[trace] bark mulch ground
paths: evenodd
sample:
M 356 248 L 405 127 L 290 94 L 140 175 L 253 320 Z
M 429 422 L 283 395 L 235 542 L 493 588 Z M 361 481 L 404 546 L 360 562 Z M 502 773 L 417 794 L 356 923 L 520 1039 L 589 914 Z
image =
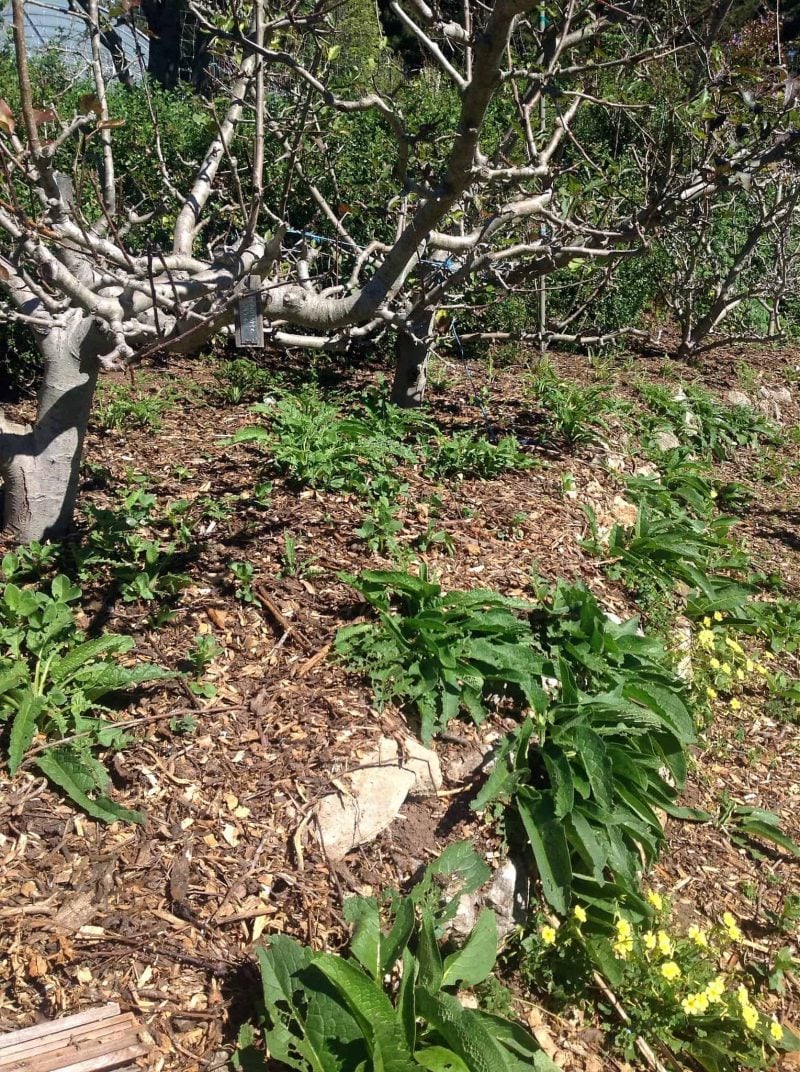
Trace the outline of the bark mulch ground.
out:
M 177 567 L 190 576 L 171 621 L 156 630 L 149 625 L 152 606 L 123 602 L 108 585 L 87 583 L 87 623 L 133 634 L 141 657 L 180 668 L 198 633 L 211 633 L 223 650 L 206 675 L 217 687 L 214 699 L 198 699 L 179 683 L 143 692 L 122 716 L 142 719 L 133 744 L 112 761 L 116 799 L 147 814 L 143 826 L 104 826 L 80 815 L 30 771 L 0 782 L 0 1032 L 114 1001 L 147 1025 L 156 1046 L 152 1068 L 185 1072 L 222 1067 L 259 983 L 250 950 L 255 939 L 282 930 L 316 946 L 338 947 L 347 934 L 340 908 L 345 895 L 404 885 L 451 840 L 469 837 L 493 860 L 500 850 L 496 833 L 467 807 L 475 788 L 468 763 L 477 731 L 464 724 L 439 746 L 447 783 L 438 798 L 408 806 L 390 830 L 334 867 L 319 847 L 311 814 L 314 804 L 381 734 L 395 735 L 407 729 L 400 711 L 375 711 L 367 686 L 328 658 L 335 632 L 363 609 L 337 574 L 387 565 L 354 535 L 363 511 L 352 497 L 289 489 L 278 479 L 265 506 L 252 501 L 263 461 L 252 448 L 226 445 L 225 436 L 251 421 L 248 405 L 217 405 L 208 390 L 209 365 L 181 363 L 139 378 L 146 394 L 170 388 L 179 400 L 163 414 L 160 430 L 91 431 L 83 501 L 107 506 L 115 486 L 140 474 L 162 508 L 173 500 L 209 498 L 228 507 L 198 527 L 192 551 Z M 439 487 L 411 475 L 407 530 L 424 531 L 431 492 L 442 500 L 436 525 L 451 537 L 453 554 L 434 548 L 421 555 L 447 588 L 483 587 L 530 596 L 530 575 L 586 581 L 607 609 L 624 616 L 636 611 L 628 592 L 609 580 L 580 543 L 588 530 L 583 505 L 608 506 L 619 490 L 606 464 L 610 450 L 632 471 L 621 428 L 610 432 L 610 445 L 573 454 L 541 439 L 542 416 L 530 396 L 526 368 L 477 369 L 471 371 L 493 427 L 532 440 L 538 467 L 490 481 L 455 481 Z M 769 850 L 756 862 L 716 827 L 669 823 L 669 845 L 651 880 L 690 913 L 736 912 L 754 949 L 771 951 L 796 939 L 773 925 L 788 894 L 798 892 L 796 862 Z M 762 712 L 756 719 L 728 718 L 712 725 L 696 755 L 688 799 L 715 812 L 723 795 L 777 812 L 790 836 L 800 839 L 800 727 Z M 766 452 L 743 451 L 723 468 L 757 493 L 739 528 L 758 563 L 781 574 L 792 592 L 800 590 L 800 468 L 790 430 L 800 418 L 794 403 L 783 411 L 784 443 Z M 698 370 L 642 355 L 605 369 L 609 390 L 625 395 L 637 376 L 656 382 L 703 379 L 717 393 L 739 385 L 745 361 L 759 384 L 796 388 L 799 351 L 745 349 L 716 353 Z M 599 1048 L 599 1033 L 526 1004 L 534 1023 L 551 1036 L 563 1067 L 597 1072 L 622 1066 Z M 442 426 L 487 431 L 462 364 L 446 361 L 435 368 L 432 413 Z M 236 599 L 229 566 L 232 561 L 250 561 L 258 581 L 253 604 Z M 599 375 L 583 358 L 552 354 L 559 375 L 589 383 Z M 329 376 L 356 394 L 374 380 L 375 369 L 346 372 L 333 369 Z M 796 979 L 787 988 L 788 1020 L 800 1021 Z M 287 567 L 287 535 L 297 544 L 294 574 Z M 176 720 L 195 719 L 195 732 L 176 733 Z M 565 495 L 565 473 L 573 478 L 577 495 Z

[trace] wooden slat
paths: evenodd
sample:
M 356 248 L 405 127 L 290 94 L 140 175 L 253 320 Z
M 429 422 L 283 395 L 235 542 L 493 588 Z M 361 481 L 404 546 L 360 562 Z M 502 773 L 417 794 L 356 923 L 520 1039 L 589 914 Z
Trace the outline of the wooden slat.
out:
M 118 1003 L 110 1003 L 103 1007 L 94 1009 L 59 1020 L 47 1022 L 0 1036 L 0 1072 L 106 1072 L 131 1070 L 134 1059 L 147 1055 L 149 1048 L 139 1038 L 142 1029 L 131 1013 L 121 1013 Z
M 11 1050 L 0 1054 L 0 1070 L 5 1070 L 8 1065 L 32 1053 L 43 1054 L 58 1050 L 69 1044 L 78 1045 L 83 1038 L 97 1038 L 112 1033 L 117 1033 L 124 1028 L 128 1028 L 135 1034 L 137 1030 L 136 1021 L 129 1012 L 114 1017 L 67 1028 L 57 1033 L 50 1033 L 40 1038 L 29 1039 Z
M 120 1014 L 120 1006 L 115 1003 L 109 1003 L 105 1006 L 92 1009 L 61 1019 L 53 1021 L 46 1021 L 28 1028 L 20 1029 L 0 1036 L 0 1054 L 5 1049 L 26 1041 L 30 1038 L 38 1038 L 54 1033 L 58 1033 L 73 1027 L 78 1027 L 90 1022 L 99 1024 L 106 1019 Z
M 113 1063 L 108 1063 L 108 1057 L 90 1058 L 71 1065 L 59 1068 L 58 1072 L 110 1072 L 115 1069 L 123 1070 L 123 1066 L 130 1068 L 129 1062 L 148 1053 L 148 1047 L 138 1044 L 119 1051 L 113 1055 Z
M 4 1067 L 4 1072 L 57 1072 L 73 1064 L 93 1058 L 106 1057 L 107 1067 L 113 1068 L 121 1062 L 113 1062 L 114 1054 L 140 1044 L 136 1034 L 128 1029 L 104 1037 L 91 1040 L 84 1040 L 75 1045 L 66 1044 L 57 1050 L 42 1054 L 33 1053 L 23 1057 L 19 1061 Z

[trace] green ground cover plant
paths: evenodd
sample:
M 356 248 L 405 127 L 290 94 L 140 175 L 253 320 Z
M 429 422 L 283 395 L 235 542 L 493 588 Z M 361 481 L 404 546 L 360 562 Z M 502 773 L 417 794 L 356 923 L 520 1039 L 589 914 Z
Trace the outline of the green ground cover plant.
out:
M 98 427 L 105 431 L 124 431 L 130 429 L 143 429 L 158 430 L 161 426 L 161 419 L 164 413 L 176 406 L 177 394 L 173 390 L 161 389 L 154 393 L 149 393 L 141 388 L 136 388 L 126 385 L 117 385 L 104 388 L 98 400 L 95 413 L 95 421 Z
M 48 588 L 21 586 L 5 578 L 0 585 L 0 726 L 10 775 L 16 774 L 33 744 L 38 743 L 29 760 L 87 814 L 107 822 L 118 820 L 141 821 L 141 815 L 117 804 L 108 795 L 109 775 L 96 755 L 98 749 L 117 751 L 127 742 L 124 732 L 104 716 L 103 699 L 174 675 L 148 664 L 127 665 L 120 660 L 134 648 L 132 638 L 108 633 L 88 639 L 76 622 L 76 606 L 82 591 L 64 575 L 55 576 Z M 2 565 L 3 578 L 14 573 L 16 563 L 5 558 Z
M 235 405 L 262 401 L 265 395 L 280 382 L 280 378 L 274 373 L 266 369 L 247 358 L 239 357 L 218 362 L 214 368 L 213 373 L 216 384 L 213 395 L 222 405 Z
M 747 494 L 739 484 L 717 482 L 705 463 L 695 460 L 685 447 L 660 454 L 658 475 L 627 477 L 624 482 L 626 494 L 639 508 L 634 525 L 614 524 L 607 535 L 601 535 L 594 512 L 586 507 L 591 533 L 583 547 L 604 559 L 606 573 L 622 582 L 636 595 L 644 609 L 664 629 L 678 608 L 677 591 L 682 585 L 687 614 L 696 615 L 727 604 L 742 603 L 753 590 L 749 555 L 730 534 L 738 517 L 719 513 L 718 505 L 739 504 Z
M 708 391 L 697 385 L 690 385 L 676 390 L 658 385 L 642 383 L 638 387 L 638 391 L 650 414 L 640 415 L 640 421 L 646 431 L 651 433 L 661 430 L 671 431 L 683 443 L 699 453 L 721 461 L 739 447 L 752 447 L 777 441 L 778 431 L 774 423 L 747 405 L 728 405 L 720 402 Z
M 532 985 L 558 999 L 593 1006 L 601 1013 L 608 1042 L 630 1062 L 638 1061 L 637 1037 L 649 1042 L 657 1054 L 689 1062 L 708 1072 L 738 1072 L 741 1068 L 766 1069 L 774 1067 L 779 1053 L 800 1049 L 800 1038 L 763 1009 L 755 991 L 760 973 L 777 991 L 787 956 L 779 954 L 778 969 L 763 973 L 743 944 L 743 934 L 733 914 L 725 911 L 720 918 L 680 927 L 672 918 L 669 903 L 655 890 L 647 894 L 651 915 L 641 921 L 617 915 L 605 934 L 592 933 L 586 928 L 587 910 L 579 903 L 562 922 L 541 919 L 521 941 L 521 970 Z M 616 1002 L 627 1014 L 626 1024 L 607 999 L 612 989 Z M 611 990 L 598 989 L 598 976 Z
M 408 707 L 418 717 L 423 740 L 427 741 L 463 712 L 480 725 L 492 708 L 487 692 L 513 690 L 538 710 L 547 703 L 541 680 L 545 661 L 535 656 L 530 628 L 523 615 L 532 605 L 485 590 L 445 593 L 439 584 L 428 579 L 427 569 L 421 564 L 418 576 L 399 571 L 366 571 L 357 577 L 344 577 L 376 612 L 378 620 L 345 627 L 339 631 L 334 643 L 336 654 L 354 670 L 368 676 L 379 706 L 392 701 Z
M 442 935 L 462 893 L 472 892 L 490 877 L 490 871 L 467 842 L 451 844 L 426 870 L 422 879 L 406 897 L 393 892 L 381 899 L 354 897 L 345 902 L 344 913 L 353 930 L 347 954 L 316 953 L 290 937 L 275 934 L 266 946 L 257 949 L 263 989 L 262 1035 L 271 1058 L 299 1072 L 343 1072 L 371 1068 L 405 1072 L 420 1068 L 436 1072 L 555 1072 L 556 1068 L 525 1028 L 509 1018 L 462 1005 L 455 993 L 487 981 L 497 958 L 497 929 L 494 914 L 485 908 L 465 942 L 442 949 Z M 253 1029 L 243 1030 L 234 1064 L 237 1069 L 265 1068 L 255 1049 Z
M 545 412 L 545 420 L 548 433 L 553 439 L 561 441 L 571 450 L 588 447 L 598 443 L 608 426 L 607 419 L 611 412 L 619 412 L 620 404 L 604 386 L 581 386 L 558 379 L 549 363 L 542 362 L 532 380 L 532 390 Z
M 620 897 L 635 905 L 641 868 L 655 859 L 664 834 L 657 808 L 682 817 L 697 817 L 675 804 L 686 777 L 688 749 L 695 737 L 685 684 L 671 670 L 669 657 L 660 641 L 640 635 L 635 619 L 621 625 L 611 622 L 585 587 L 559 584 L 540 604 L 528 603 L 484 591 L 446 593 L 421 570 L 419 577 L 397 572 L 368 572 L 347 580 L 374 609 L 378 620 L 346 627 L 336 636 L 335 651 L 350 667 L 369 676 L 378 704 L 396 701 L 418 717 L 425 741 L 463 712 L 479 724 L 500 703 L 503 714 L 516 714 L 521 724 L 500 746 L 492 774 L 472 806 L 480 810 L 491 806 L 504 818 L 509 835 L 522 834 L 533 852 L 545 899 L 559 912 L 567 912 L 575 891 L 591 896 L 598 915 L 613 913 Z
M 371 550 L 397 559 L 407 556 L 399 539 L 405 527 L 399 516 L 408 498 L 408 485 L 403 481 L 402 468 L 421 471 L 430 479 L 470 478 L 491 479 L 507 471 L 529 468 L 534 461 L 520 450 L 517 440 L 509 435 L 496 442 L 469 432 L 441 433 L 422 413 L 398 408 L 387 401 L 382 384 L 376 386 L 345 416 L 337 406 L 325 400 L 313 384 L 295 392 L 275 392 L 276 400 L 253 407 L 253 412 L 268 419 L 268 424 L 244 427 L 232 437 L 231 443 L 258 443 L 268 455 L 271 468 L 295 486 L 353 494 L 365 503 L 367 510 L 361 525 L 355 531 Z
M 194 539 L 188 524 L 175 525 L 179 514 L 174 512 L 166 519 L 159 513 L 157 497 L 140 484 L 121 490 L 117 504 L 107 507 L 85 506 L 84 513 L 90 525 L 84 541 L 70 549 L 78 577 L 85 581 L 107 571 L 123 602 L 160 601 L 162 611 L 178 593 L 190 583 L 190 578 L 175 568 L 180 556 L 188 552 Z M 179 539 L 164 539 L 161 530 L 169 527 Z

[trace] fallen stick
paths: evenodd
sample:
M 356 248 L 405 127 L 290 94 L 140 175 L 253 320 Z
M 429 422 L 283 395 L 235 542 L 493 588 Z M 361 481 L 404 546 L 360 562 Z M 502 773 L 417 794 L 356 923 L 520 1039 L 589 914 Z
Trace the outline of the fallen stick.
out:
M 291 623 L 284 615 L 263 587 L 257 584 L 253 590 L 258 600 L 284 633 L 294 637 L 305 651 L 309 652 L 313 651 L 313 644 L 304 637 L 295 624 Z

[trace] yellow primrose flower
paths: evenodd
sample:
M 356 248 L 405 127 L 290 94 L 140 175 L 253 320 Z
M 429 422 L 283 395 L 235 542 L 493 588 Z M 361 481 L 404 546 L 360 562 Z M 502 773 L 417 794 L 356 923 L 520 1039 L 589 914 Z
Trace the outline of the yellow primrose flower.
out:
M 718 496 L 718 495 L 717 491 L 712 489 L 709 494 L 710 499 L 712 500 L 716 500 Z
M 643 940 L 645 948 L 649 953 L 655 950 L 657 943 L 656 934 L 649 932 L 644 935 Z
M 730 706 L 732 710 L 739 710 L 742 706 L 741 702 L 738 699 L 734 698 L 730 702 Z
M 663 910 L 663 899 L 660 893 L 652 890 L 647 893 L 647 901 L 659 912 Z
M 714 1003 L 721 1003 L 725 989 L 725 981 L 724 976 L 719 975 L 708 984 L 705 990 L 705 994 L 709 1002 Z
M 678 964 L 672 960 L 668 960 L 661 967 L 661 973 L 663 977 L 669 981 L 676 981 L 681 975 L 681 970 Z
M 616 956 L 623 960 L 627 959 L 628 955 L 633 951 L 633 938 L 624 938 L 614 943 L 612 949 Z
M 715 621 L 720 622 L 723 620 L 723 616 L 720 611 L 715 611 L 713 616 Z
M 632 937 L 632 927 L 629 921 L 625 919 L 619 919 L 616 923 L 616 929 L 617 935 L 620 940 L 628 939 Z
M 715 670 L 719 670 L 721 666 L 719 659 L 715 657 L 710 659 L 710 664 L 711 668 Z
M 740 984 L 737 989 L 736 997 L 741 1008 L 744 1009 L 750 1006 L 750 996 L 746 987 L 742 984 Z
M 547 945 L 553 945 L 556 941 L 556 932 L 555 928 L 549 925 L 546 925 L 541 928 L 540 934 L 543 942 Z
M 713 649 L 714 643 L 714 633 L 708 629 L 702 629 L 698 634 L 697 639 L 700 646 L 708 650 Z
M 665 956 L 670 956 L 673 951 L 673 947 L 672 942 L 668 934 L 665 931 L 661 930 L 657 932 L 657 942 L 660 953 Z
M 702 618 L 702 624 L 706 629 L 710 628 L 711 624 L 711 619 L 708 615 Z
M 784 1032 L 782 1027 L 776 1020 L 772 1020 L 770 1024 L 770 1035 L 773 1040 L 778 1042 L 782 1041 Z
M 742 937 L 742 933 L 735 918 L 731 913 L 726 911 L 722 917 L 722 921 L 727 931 L 729 938 L 733 941 L 740 941 Z
M 717 691 L 712 687 L 708 686 L 706 690 L 707 697 L 712 700 L 717 699 L 718 695 Z
M 740 682 L 745 680 L 745 673 L 741 668 L 737 668 L 736 672 L 735 672 L 737 680 L 741 681 Z
M 742 1009 L 742 1017 L 747 1028 L 752 1031 L 757 1027 L 759 1019 L 758 1013 L 754 1007 L 749 1005 Z
M 759 663 L 755 668 L 758 673 L 763 676 L 767 676 L 768 672 L 765 666 Z
M 755 664 L 752 660 L 748 658 L 745 665 L 746 669 L 748 673 L 752 673 L 755 668 Z
M 769 661 L 774 661 L 776 657 L 773 652 L 769 651 L 764 651 L 764 658 Z
M 728 637 L 725 637 L 724 642 L 731 650 L 738 654 L 743 654 L 743 650 L 740 644 L 736 641 Z
M 707 948 L 708 944 L 706 933 L 698 925 L 692 924 L 688 930 L 688 938 L 701 948 Z
M 699 1015 L 707 1011 L 709 1002 L 704 992 L 690 994 L 682 1000 L 681 1005 L 684 1011 L 690 1015 Z
M 726 674 L 731 674 L 731 665 L 727 662 L 723 662 L 721 666 L 722 671 Z
M 576 905 L 573 910 L 573 915 L 576 920 L 580 923 L 585 923 L 587 920 L 587 915 L 585 910 L 581 905 Z

